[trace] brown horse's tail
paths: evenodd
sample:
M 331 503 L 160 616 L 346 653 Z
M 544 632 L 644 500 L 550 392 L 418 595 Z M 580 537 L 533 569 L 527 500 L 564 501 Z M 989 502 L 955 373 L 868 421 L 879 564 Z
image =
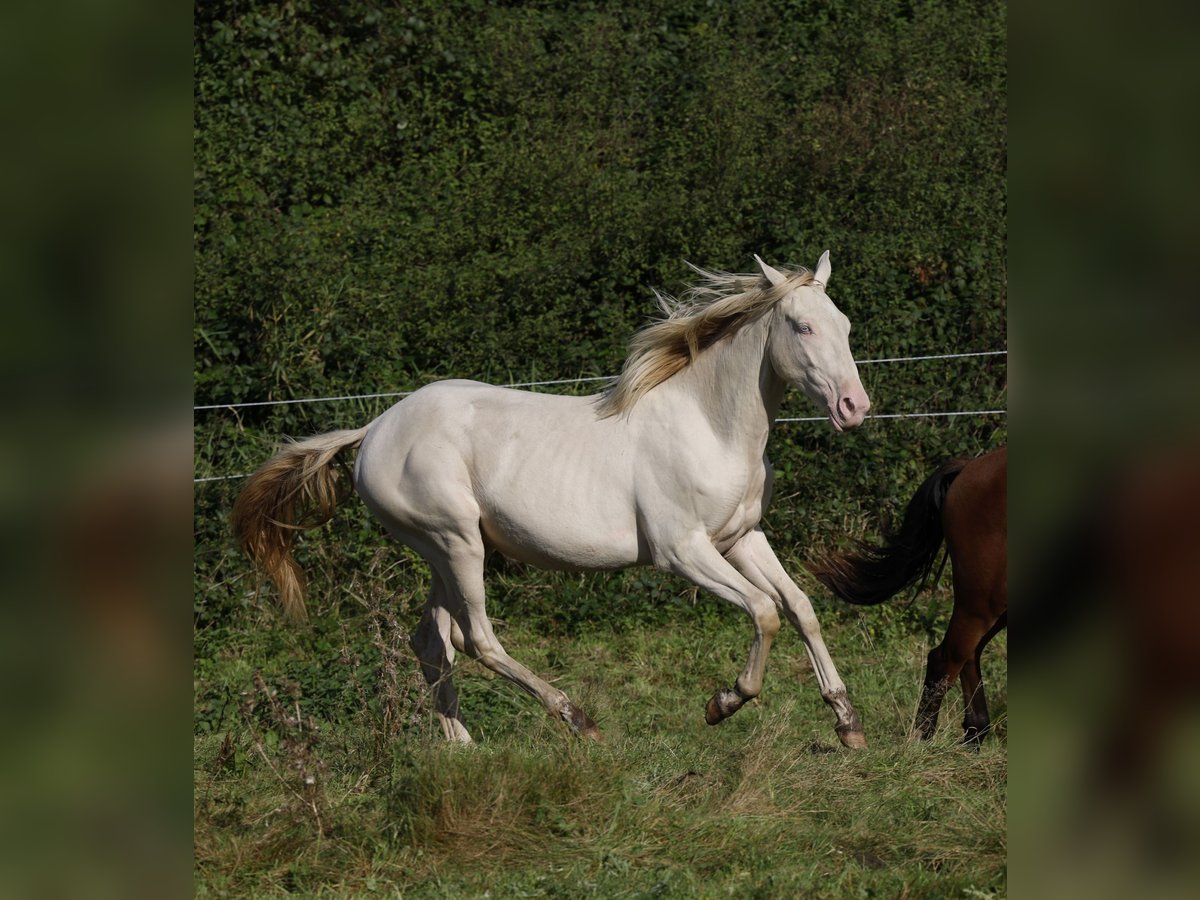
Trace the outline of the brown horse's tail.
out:
M 232 514 L 232 526 L 235 537 L 257 567 L 275 581 L 284 613 L 297 622 L 306 619 L 304 576 L 291 553 L 298 531 L 318 526 L 329 520 L 344 494 L 340 487 L 336 462 L 340 453 L 361 443 L 368 431 L 364 429 L 334 431 L 287 445 L 258 469 L 249 479 L 236 499 Z
M 810 568 L 813 574 L 837 596 L 852 604 L 871 605 L 882 603 L 921 578 L 927 578 L 935 564 L 943 539 L 941 509 L 950 485 L 969 460 L 955 459 L 945 463 L 918 488 L 908 505 L 900 529 L 885 534 L 881 546 L 859 541 L 854 552 L 827 554 Z

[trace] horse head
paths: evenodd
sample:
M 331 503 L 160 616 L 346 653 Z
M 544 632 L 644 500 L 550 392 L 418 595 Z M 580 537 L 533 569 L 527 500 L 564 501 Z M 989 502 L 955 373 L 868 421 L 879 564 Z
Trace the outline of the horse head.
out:
M 870 406 L 870 400 L 862 385 L 849 344 L 850 321 L 832 302 L 824 290 L 830 274 L 829 251 L 821 256 L 812 279 L 799 282 L 772 267 L 755 255 L 763 273 L 773 288 L 786 292 L 774 308 L 768 341 L 769 358 L 775 373 L 786 382 L 800 387 L 813 402 L 825 409 L 835 430 L 840 431 L 860 426 Z

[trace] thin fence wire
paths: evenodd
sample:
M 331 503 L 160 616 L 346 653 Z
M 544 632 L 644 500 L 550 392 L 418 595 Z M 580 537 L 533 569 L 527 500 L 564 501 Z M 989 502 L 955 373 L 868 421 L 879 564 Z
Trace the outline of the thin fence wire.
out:
M 935 417 L 1006 415 L 1008 410 L 1000 409 L 978 410 L 931 412 L 880 414 L 869 414 L 864 418 L 873 419 L 889 419 Z M 774 423 L 826 421 L 829 416 L 817 416 L 813 417 L 799 417 L 777 418 Z
M 1001 409 L 992 409 L 988 410 L 974 410 L 958 411 L 879 414 L 870 414 L 865 418 L 872 419 L 891 419 L 937 417 L 1007 415 L 1007 410 Z M 242 473 L 240 474 L 202 477 L 194 479 L 194 483 L 204 483 L 243 479 L 252 473 Z M 776 424 L 785 423 L 826 421 L 829 416 L 816 416 L 812 417 L 795 417 L 779 418 L 775 420 Z
M 194 412 L 216 409 L 229 409 L 314 403 L 410 396 L 415 391 L 399 391 L 352 395 L 338 395 L 334 396 L 198 405 L 193 407 Z M 856 361 L 858 365 L 909 362 L 929 360 L 953 359 L 1007 355 L 1008 351 L 1003 350 L 870 359 Z M 592 376 L 569 379 L 562 379 L 503 384 L 498 387 L 519 388 L 589 383 L 615 380 L 616 376 Z

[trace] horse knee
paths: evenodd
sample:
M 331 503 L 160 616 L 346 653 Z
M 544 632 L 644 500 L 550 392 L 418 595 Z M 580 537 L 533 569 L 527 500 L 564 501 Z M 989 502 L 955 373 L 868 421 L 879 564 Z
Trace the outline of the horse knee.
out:
M 490 635 L 473 637 L 465 641 L 465 651 L 489 669 L 495 669 L 507 656 L 499 642 L 495 637 Z
M 775 604 L 769 598 L 763 597 L 752 607 L 751 612 L 757 629 L 768 639 L 773 639 L 780 629 L 781 625 L 778 611 Z
M 820 625 L 807 595 L 797 589 L 796 591 L 785 595 L 784 600 L 784 608 L 791 623 L 807 641 L 819 639 L 821 635 Z

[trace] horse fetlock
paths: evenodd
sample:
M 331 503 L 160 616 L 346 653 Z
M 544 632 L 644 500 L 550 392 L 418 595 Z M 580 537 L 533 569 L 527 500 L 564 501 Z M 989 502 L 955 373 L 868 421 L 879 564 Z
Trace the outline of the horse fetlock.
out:
M 837 718 L 835 729 L 841 743 L 849 749 L 864 749 L 867 745 L 864 729 L 860 717 L 848 699 L 848 695 L 844 687 L 838 687 L 822 694 L 823 699 L 833 710 Z
M 577 735 L 598 741 L 602 739 L 602 733 L 595 721 L 582 710 L 568 701 L 564 701 L 558 708 L 558 715 Z
M 847 692 L 843 685 L 822 693 L 822 698 L 832 709 L 835 713 L 839 724 L 848 724 L 852 719 L 857 722 L 857 714 L 849 700 Z
M 990 724 L 988 720 L 968 715 L 964 718 L 962 743 L 978 751 L 990 731 Z
M 717 691 L 708 702 L 706 706 L 706 722 L 710 725 L 716 725 L 726 718 L 730 716 L 743 706 L 746 700 L 736 689 L 723 689 Z
M 453 717 L 437 714 L 446 740 L 451 743 L 466 744 L 473 744 L 473 739 L 461 721 Z

